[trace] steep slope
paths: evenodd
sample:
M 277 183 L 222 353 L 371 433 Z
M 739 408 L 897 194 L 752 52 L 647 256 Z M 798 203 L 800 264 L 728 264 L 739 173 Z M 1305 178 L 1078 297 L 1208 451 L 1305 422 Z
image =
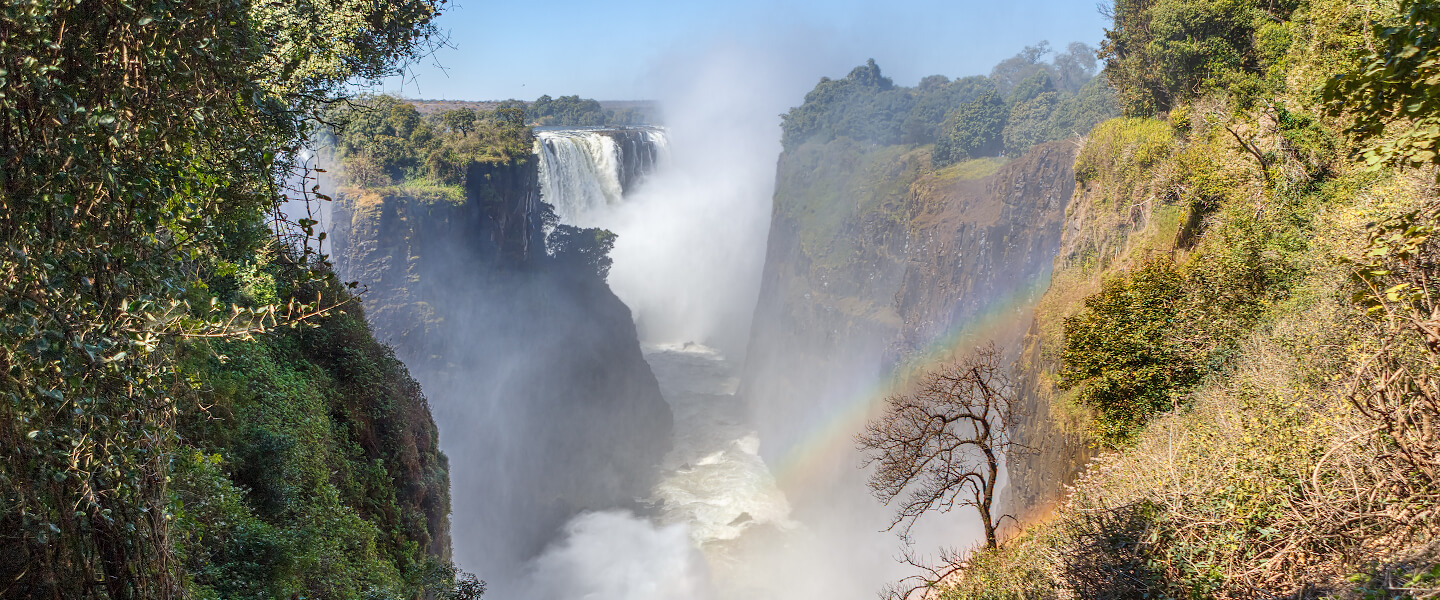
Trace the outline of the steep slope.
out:
M 1052 406 L 1043 430 L 1091 438 L 1104 449 L 1057 505 L 1047 465 L 1012 464 L 1014 479 L 1028 489 L 1016 500 L 1046 518 L 999 551 L 977 553 L 951 582 L 946 598 L 1026 597 L 1417 598 L 1432 593 L 1439 573 L 1440 496 L 1436 490 L 1438 396 L 1429 385 L 1440 362 L 1433 326 L 1439 249 L 1432 236 L 1440 210 L 1435 186 L 1433 109 L 1418 101 L 1405 109 L 1416 119 L 1399 118 L 1395 107 L 1435 65 L 1415 67 L 1435 38 L 1439 13 L 1432 3 L 1391 4 L 1310 0 L 1279 7 L 1248 2 L 1210 4 L 1160 0 L 1116 3 L 1106 67 L 1132 117 L 1105 122 L 1089 133 L 1075 166 L 1078 182 L 1053 276 L 1027 341 L 1026 388 Z
M 178 430 L 186 446 L 174 462 L 175 546 L 196 597 L 288 596 L 301 593 L 330 597 L 419 593 L 416 586 L 439 592 L 450 559 L 448 467 L 425 396 L 390 350 L 375 340 L 357 303 L 309 328 L 289 329 L 252 342 L 237 341 L 195 344 L 185 349 L 178 373 L 194 382 L 182 401 L 197 408 L 181 412 Z M 348 297 L 333 278 L 296 294 L 340 299 Z

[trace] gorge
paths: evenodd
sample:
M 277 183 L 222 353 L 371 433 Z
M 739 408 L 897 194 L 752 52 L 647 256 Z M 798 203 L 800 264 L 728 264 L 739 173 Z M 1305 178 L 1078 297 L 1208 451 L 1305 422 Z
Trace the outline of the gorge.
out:
M 486 460 L 453 465 L 455 525 L 491 534 L 455 543 L 457 563 L 486 575 L 494 593 L 553 599 L 591 591 L 606 598 L 695 597 L 862 597 L 909 568 L 892 560 L 901 545 L 887 529 L 889 510 L 869 499 L 851 442 L 880 391 L 895 385 L 892 369 L 944 358 L 944 349 L 996 339 L 1015 358 L 1058 247 L 1064 209 L 1073 188 L 1073 142 L 1045 143 L 1012 160 L 983 158 L 935 169 L 926 146 L 864 149 L 845 139 L 786 148 L 777 166 L 750 148 L 776 143 L 763 129 L 719 144 L 713 131 L 687 128 L 682 110 L 678 128 L 539 128 L 531 155 L 469 167 L 462 201 L 415 198 L 401 186 L 381 193 L 349 188 L 339 196 L 333 233 L 341 276 L 367 282 L 366 305 L 378 332 L 413 369 L 434 404 L 448 456 L 485 456 Z M 617 233 L 608 281 L 569 271 L 539 250 L 566 228 L 599 228 Z M 926 527 L 917 542 L 935 545 L 975 535 L 959 519 Z M 614 579 L 614 572 L 653 571 L 649 580 L 670 595 L 647 595 Z M 597 550 L 617 540 L 635 544 L 629 555 Z M 1067 462 L 1042 476 L 1073 477 L 1077 465 Z M 611 334 L 592 345 L 583 342 L 601 322 Z M 591 374 L 608 363 L 614 382 L 601 385 Z M 503 491 L 484 484 L 507 481 Z
M 447 0 L 301 2 L 13 2 L 0 13 L 0 599 L 673 600 L 983 600 L 1154 599 L 1423 600 L 1440 596 L 1440 100 L 1440 3 L 1424 0 L 1116 0 L 1093 11 L 1062 2 L 775 5 L 771 3 L 492 5 L 453 13 Z M 415 62 L 453 54 L 464 43 L 463 59 L 435 70 Z M 563 87 L 644 101 L 549 95 Z

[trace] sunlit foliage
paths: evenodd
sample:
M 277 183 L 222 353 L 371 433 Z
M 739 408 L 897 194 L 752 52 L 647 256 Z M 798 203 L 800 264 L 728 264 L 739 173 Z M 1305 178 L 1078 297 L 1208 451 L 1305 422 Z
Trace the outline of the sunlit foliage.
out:
M 973 158 L 1022 154 L 1037 144 L 1082 134 L 1096 124 L 1117 114 L 1110 88 L 1095 79 L 1095 52 L 1083 44 L 1072 44 L 1049 63 L 1042 60 L 1052 52 L 1046 42 L 1026 49 L 996 66 L 989 76 L 973 76 L 952 81 L 941 75 L 926 76 L 915 88 L 896 87 L 872 60 L 838 80 L 823 78 L 800 105 L 783 115 L 782 140 L 787 151 L 808 142 L 827 143 L 839 137 L 880 146 L 935 143 L 934 164 L 938 167 Z
M 1347 114 L 1353 118 L 1351 130 L 1363 140 L 1376 142 L 1363 151 L 1367 163 L 1376 166 L 1395 164 L 1410 166 L 1440 164 L 1440 90 L 1440 10 L 1440 5 L 1422 0 L 1405 0 L 1401 7 L 1401 18 L 1398 23 L 1378 25 L 1374 33 L 1379 46 L 1355 71 L 1336 76 L 1327 87 L 1326 94 L 1332 112 Z
M 294 5 L 211 2 L 21 2 L 0 8 L 0 544 L 0 596 L 83 598 L 167 598 L 183 595 L 192 581 L 174 545 L 177 502 L 171 475 L 195 441 L 176 436 L 177 419 L 206 405 L 186 400 L 199 383 L 177 371 L 177 358 L 193 340 L 243 340 L 287 326 L 303 326 L 338 308 L 297 293 L 328 279 L 312 219 L 272 229 L 265 219 L 287 195 L 286 182 L 303 180 L 296 164 L 312 115 L 347 79 L 387 74 L 399 58 L 425 47 L 440 1 L 421 0 L 399 3 L 342 2 Z

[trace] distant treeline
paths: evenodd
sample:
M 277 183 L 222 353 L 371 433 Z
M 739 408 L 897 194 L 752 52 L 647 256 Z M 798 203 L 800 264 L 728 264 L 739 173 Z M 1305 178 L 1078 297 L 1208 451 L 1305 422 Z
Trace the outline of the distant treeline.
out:
M 413 104 L 398 98 L 383 95 L 359 98 L 330 114 L 334 150 L 344 169 L 344 175 L 348 182 L 362 187 L 381 188 L 402 181 L 424 181 L 441 186 L 462 186 L 469 165 L 474 162 L 508 162 L 528 159 L 531 155 L 533 139 L 522 109 L 502 102 L 494 110 L 477 110 L 463 106 L 424 115 Z
M 543 95 L 525 107 L 528 121 L 536 126 L 634 126 L 656 124 L 655 111 L 636 106 L 611 109 L 604 108 L 599 101 L 592 99 L 583 99 L 576 95 L 553 98 L 547 95 Z
M 953 80 L 941 75 L 926 76 L 914 87 L 895 86 L 872 59 L 839 81 L 825 78 L 806 96 L 805 103 L 783 115 L 783 142 L 787 150 L 812 140 L 824 142 L 841 136 L 882 145 L 935 143 L 934 159 L 937 166 L 977 157 L 1021 154 L 1036 144 L 1082 134 L 1099 122 L 1118 115 L 1118 103 L 1103 78 L 1096 78 L 1097 60 L 1094 48 L 1074 42 L 1047 62 L 1045 58 L 1053 52 L 1045 41 L 995 65 L 989 76 L 974 76 Z

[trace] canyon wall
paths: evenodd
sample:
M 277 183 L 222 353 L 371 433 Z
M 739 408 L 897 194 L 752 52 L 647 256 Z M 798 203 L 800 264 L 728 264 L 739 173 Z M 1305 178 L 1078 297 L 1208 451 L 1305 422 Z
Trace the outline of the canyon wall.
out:
M 567 519 L 581 511 L 629 506 L 648 493 L 657 464 L 670 444 L 671 415 L 640 349 L 629 311 L 595 271 L 575 267 L 546 252 L 535 157 L 507 162 L 473 162 L 467 173 L 463 199 L 400 185 L 380 190 L 342 189 L 334 213 L 334 259 L 343 278 L 363 282 L 362 296 L 378 337 L 392 344 L 432 399 L 447 454 L 457 458 L 452 468 L 456 562 L 494 581 L 517 574 L 521 562 L 539 552 Z
M 1014 159 L 982 158 L 939 169 L 932 168 L 929 147 L 875 147 L 840 138 L 823 144 L 807 143 L 781 156 L 765 272 L 741 389 L 757 424 L 779 424 L 762 433 L 770 460 L 784 454 L 817 421 L 844 410 L 858 396 L 908 374 L 993 340 L 1016 364 L 1029 418 L 1015 436 L 1041 452 L 1010 462 L 1011 478 L 1027 487 L 1044 478 L 1043 489 L 1010 496 L 1016 510 L 1023 513 L 1054 498 L 1083 462 L 1084 442 L 1050 426 L 1048 400 L 1034 381 L 1045 366 L 1024 348 L 1035 304 L 1047 288 L 1053 261 L 1059 248 L 1067 203 L 1074 191 L 1075 141 L 1050 142 Z M 853 464 L 835 464 L 822 478 L 836 481 L 856 477 Z

